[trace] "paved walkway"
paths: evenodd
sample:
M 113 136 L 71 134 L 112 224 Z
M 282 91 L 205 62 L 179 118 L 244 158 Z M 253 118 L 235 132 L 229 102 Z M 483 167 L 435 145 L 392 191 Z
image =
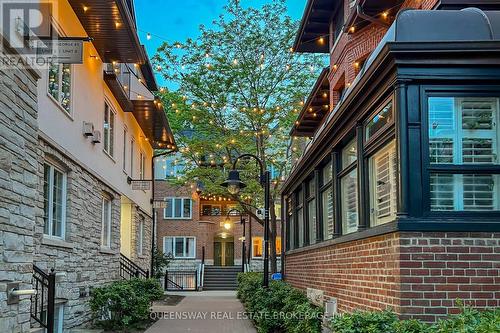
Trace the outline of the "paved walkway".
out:
M 168 293 L 171 294 L 187 296 L 180 303 L 175 306 L 157 306 L 153 307 L 153 315 L 156 315 L 159 319 L 156 323 L 147 330 L 146 333 L 159 333 L 196 332 L 232 333 L 236 332 L 240 333 L 255 333 L 256 331 L 250 320 L 244 318 L 244 308 L 237 298 L 234 291 L 205 291 L 201 292 Z

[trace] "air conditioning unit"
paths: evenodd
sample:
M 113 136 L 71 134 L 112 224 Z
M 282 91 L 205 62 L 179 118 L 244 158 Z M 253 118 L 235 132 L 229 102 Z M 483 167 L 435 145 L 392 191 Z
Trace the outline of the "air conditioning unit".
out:
M 94 131 L 94 127 L 93 123 L 84 121 L 83 124 L 83 134 L 86 138 L 87 137 L 93 136 Z
M 100 143 L 101 141 L 101 132 L 97 130 L 95 130 L 94 132 L 93 130 L 93 134 L 92 143 L 95 144 Z

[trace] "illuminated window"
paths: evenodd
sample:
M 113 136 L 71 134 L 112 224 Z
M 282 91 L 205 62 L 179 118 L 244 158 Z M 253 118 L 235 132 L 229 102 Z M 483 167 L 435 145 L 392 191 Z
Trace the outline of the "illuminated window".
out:
M 261 237 L 252 237 L 252 257 L 255 258 L 262 258 L 263 256 L 263 238 Z M 281 237 L 276 237 L 276 255 L 280 257 L 282 249 Z

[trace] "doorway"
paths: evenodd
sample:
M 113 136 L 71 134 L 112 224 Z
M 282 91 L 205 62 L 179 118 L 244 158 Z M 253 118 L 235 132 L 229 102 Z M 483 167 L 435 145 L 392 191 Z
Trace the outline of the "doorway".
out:
M 216 237 L 214 240 L 214 266 L 234 266 L 234 237 L 229 237 L 224 238 L 222 237 Z

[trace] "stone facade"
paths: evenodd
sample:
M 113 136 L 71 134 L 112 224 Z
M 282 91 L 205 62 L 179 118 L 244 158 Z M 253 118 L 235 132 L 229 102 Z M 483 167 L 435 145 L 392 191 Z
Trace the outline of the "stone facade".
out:
M 37 188 L 38 184 L 37 173 L 38 166 L 37 133 L 38 129 L 37 120 L 37 104 L 36 87 L 38 76 L 36 72 L 24 69 L 0 69 L 0 199 L 1 203 L 0 214 L 0 332 L 28 332 L 30 328 L 30 297 L 23 296 L 18 304 L 7 305 L 7 282 L 19 282 L 20 289 L 31 289 L 32 268 L 34 247 L 33 234 L 38 196 Z
M 131 248 L 132 250 L 130 259 L 136 264 L 145 270 L 150 270 L 151 260 L 151 252 L 152 230 L 152 219 L 150 216 L 139 209 L 136 209 L 133 215 L 132 220 L 132 231 Z M 139 247 L 140 243 L 139 241 L 140 233 L 139 229 L 141 220 L 144 222 L 143 238 L 142 247 L 142 254 L 140 254 Z
M 64 329 L 71 328 L 86 324 L 90 319 L 90 310 L 88 304 L 90 289 L 119 279 L 120 229 L 120 195 L 74 161 L 67 157 L 41 138 L 39 142 L 38 177 L 38 191 L 41 197 L 37 209 L 34 241 L 35 247 L 34 264 L 46 271 L 53 267 L 57 275 L 56 282 L 56 303 L 64 304 Z M 66 230 L 64 239 L 50 238 L 44 235 L 44 219 L 43 194 L 44 166 L 46 162 L 55 165 L 67 173 Z M 112 199 L 112 205 L 111 248 L 101 247 L 102 208 L 103 195 Z

